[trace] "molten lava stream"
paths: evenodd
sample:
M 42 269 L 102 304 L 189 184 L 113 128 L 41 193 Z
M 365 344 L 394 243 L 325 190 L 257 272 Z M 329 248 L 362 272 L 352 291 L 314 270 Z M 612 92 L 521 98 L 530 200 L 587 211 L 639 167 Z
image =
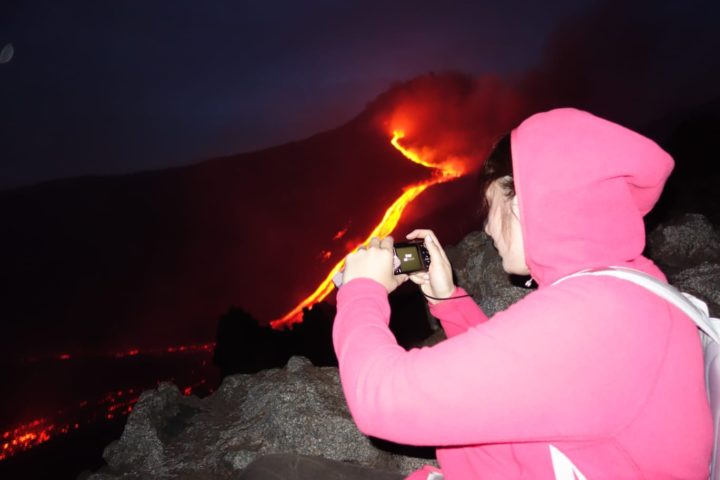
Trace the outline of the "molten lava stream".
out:
M 101 394 L 93 400 L 84 400 L 58 411 L 54 415 L 41 417 L 25 423 L 16 425 L 0 434 L 0 462 L 15 455 L 27 451 L 61 436 L 103 421 L 108 421 L 128 415 L 132 410 L 142 391 L 154 387 L 150 384 L 144 384 L 133 388 L 117 389 Z M 200 353 L 200 363 L 185 374 L 183 381 L 167 375 L 155 381 L 156 385 L 163 381 L 171 381 L 183 385 L 181 392 L 186 396 L 196 393 L 207 394 L 213 391 L 204 377 L 203 370 L 210 360 L 206 357 L 213 352 L 214 343 L 181 345 L 142 350 L 135 348 L 118 352 L 108 352 L 102 356 L 119 362 L 137 356 L 155 357 L 173 355 L 181 355 L 192 359 Z M 41 358 L 34 357 L 25 361 L 32 363 L 47 361 L 56 361 L 65 362 L 83 357 L 78 354 L 63 353 L 57 356 Z M 91 363 L 101 357 L 91 356 L 83 360 Z
M 458 165 L 449 163 L 437 165 L 423 160 L 420 154 L 401 145 L 399 141 L 406 136 L 403 130 L 394 130 L 391 144 L 407 158 L 411 161 L 432 169 L 434 174 L 430 180 L 406 187 L 401 195 L 387 210 L 379 223 L 359 246 L 368 242 L 374 237 L 384 237 L 390 235 L 397 225 L 405 208 L 427 188 L 433 185 L 445 182 L 462 176 L 464 172 Z M 275 320 L 270 323 L 273 328 L 281 328 L 302 321 L 302 313 L 303 309 L 321 301 L 327 297 L 334 287 L 332 280 L 333 276 L 343 268 L 344 259 L 335 265 L 313 293 L 308 296 L 289 312 L 279 319 Z

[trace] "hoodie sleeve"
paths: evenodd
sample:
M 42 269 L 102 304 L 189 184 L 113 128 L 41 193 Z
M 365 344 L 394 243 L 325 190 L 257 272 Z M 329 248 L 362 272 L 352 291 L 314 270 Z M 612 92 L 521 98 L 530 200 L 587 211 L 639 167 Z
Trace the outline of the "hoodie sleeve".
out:
M 449 338 L 464 332 L 469 328 L 476 325 L 487 321 L 487 317 L 474 300 L 470 297 L 460 298 L 453 298 L 468 295 L 465 290 L 457 286 L 455 290 L 451 296 L 451 300 L 447 300 L 436 304 L 430 304 L 430 313 L 439 320 L 448 338 Z
M 338 293 L 338 309 L 333 334 L 341 381 L 350 411 L 359 429 L 365 434 L 409 445 L 449 446 L 499 442 L 565 438 L 609 433 L 622 422 L 630 421 L 644 405 L 638 403 L 654 382 L 659 368 L 657 352 L 663 349 L 668 337 L 667 326 L 657 320 L 668 314 L 665 307 L 644 312 L 655 325 L 651 334 L 646 331 L 647 325 L 629 323 L 617 297 L 599 294 L 603 289 L 591 288 L 578 281 L 534 292 L 491 319 L 436 345 L 407 351 L 400 347 L 388 327 L 390 310 L 384 287 L 370 280 L 356 279 L 343 286 Z M 614 412 L 612 422 L 600 413 Z

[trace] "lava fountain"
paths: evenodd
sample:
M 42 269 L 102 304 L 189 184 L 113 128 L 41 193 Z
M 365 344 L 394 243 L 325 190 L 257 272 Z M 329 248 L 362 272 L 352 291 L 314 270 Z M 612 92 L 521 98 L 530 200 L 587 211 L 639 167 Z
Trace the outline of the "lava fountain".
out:
M 405 129 L 395 129 L 392 135 L 391 144 L 409 160 L 434 170 L 430 179 L 405 187 L 402 193 L 386 210 L 381 220 L 358 247 L 368 242 L 374 237 L 384 237 L 390 235 L 396 227 L 406 207 L 425 190 L 431 186 L 458 178 L 465 174 L 465 170 L 461 162 L 453 159 L 447 159 L 440 163 L 434 163 L 426 160 L 428 150 L 418 151 L 403 146 L 400 142 L 405 136 Z M 332 277 L 343 268 L 344 258 L 334 266 L 315 290 L 290 311 L 280 318 L 269 322 L 273 328 L 279 329 L 302 321 L 302 313 L 304 308 L 308 308 L 326 298 L 334 288 Z

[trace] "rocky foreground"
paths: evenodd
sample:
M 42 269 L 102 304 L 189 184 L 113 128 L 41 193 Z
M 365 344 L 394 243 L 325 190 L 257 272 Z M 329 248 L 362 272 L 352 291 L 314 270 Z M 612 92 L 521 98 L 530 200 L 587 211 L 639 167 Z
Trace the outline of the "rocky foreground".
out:
M 434 462 L 432 450 L 398 446 L 365 437 L 356 429 L 345 404 L 335 367 L 316 367 L 303 357 L 293 357 L 284 368 L 266 370 L 252 375 L 244 374 L 227 376 L 218 390 L 207 398 L 184 397 L 173 384 L 162 384 L 157 389 L 144 392 L 128 420 L 121 438 L 107 447 L 103 455 L 108 465 L 96 473 L 81 475 L 86 480 L 128 480 L 153 478 L 174 479 L 231 479 L 257 455 L 278 452 L 290 452 L 315 455 L 408 473 L 424 464 Z M 659 227 L 649 235 L 647 254 L 661 266 L 675 286 L 706 301 L 713 316 L 720 316 L 720 233 L 703 215 L 687 214 Z M 446 249 L 455 269 L 458 283 L 468 290 L 488 314 L 501 310 L 528 293 L 521 280 L 509 279 L 502 269 L 497 255 L 484 233 L 469 234 L 459 245 Z M 439 340 L 437 333 L 431 341 Z

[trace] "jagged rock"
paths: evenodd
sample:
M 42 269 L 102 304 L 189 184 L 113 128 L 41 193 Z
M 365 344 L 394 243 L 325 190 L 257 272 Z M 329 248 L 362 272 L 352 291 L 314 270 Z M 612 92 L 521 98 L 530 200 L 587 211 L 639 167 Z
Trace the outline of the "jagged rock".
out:
M 671 274 L 677 271 L 695 267 L 705 262 L 714 263 L 720 263 L 720 236 L 708 219 L 701 214 L 687 213 L 655 228 L 647 238 L 648 254 L 666 273 Z
M 669 281 L 680 290 L 691 294 L 706 302 L 711 316 L 720 318 L 720 264 L 705 262 L 697 266 L 683 270 L 676 274 L 669 277 Z
M 150 478 L 219 480 L 231 478 L 258 455 L 276 452 L 291 452 L 313 455 L 408 473 L 426 463 L 432 463 L 432 449 L 416 450 L 369 439 L 358 431 L 349 414 L 339 383 L 337 369 L 333 367 L 315 367 L 303 357 L 292 357 L 285 368 L 262 371 L 253 375 L 235 375 L 226 377 L 218 391 L 204 399 L 182 396 L 175 386 L 165 383 L 155 390 L 144 393 L 130 416 L 121 439 L 108 447 L 105 452 L 108 467 L 90 476 L 90 480 L 130 480 Z M 720 237 L 704 216 L 689 214 L 657 228 L 649 236 L 649 254 L 667 273 L 672 284 L 707 301 L 712 315 L 720 316 Z M 472 295 L 488 315 L 504 309 L 527 294 L 530 289 L 520 287 L 503 271 L 499 256 L 485 233 L 474 231 L 457 244 L 446 249 L 454 269 L 456 281 Z M 443 336 L 439 331 L 423 343 L 431 344 L 442 340 Z
M 704 215 L 689 213 L 680 216 L 665 224 L 658 225 L 648 237 L 648 254 L 666 273 L 670 282 L 681 290 L 690 293 L 707 302 L 712 316 L 720 315 L 720 234 Z M 502 270 L 501 261 L 488 236 L 482 232 L 472 232 L 457 245 L 445 249 L 454 268 L 457 283 L 467 290 L 489 316 L 506 308 L 527 294 L 531 290 L 516 285 L 516 281 Z
M 161 384 L 157 390 L 144 392 L 130 416 L 121 439 L 107 447 L 104 456 L 109 466 L 89 477 L 90 480 L 130 480 L 150 478 L 189 479 L 230 479 L 258 455 L 276 452 L 290 452 L 313 455 L 408 473 L 434 460 L 403 455 L 379 448 L 377 444 L 360 433 L 350 417 L 341 389 L 336 367 L 315 367 L 303 357 L 293 357 L 285 368 L 268 370 L 252 375 L 235 375 L 226 377 L 218 390 L 208 398 L 184 397 L 173 384 Z M 427 450 L 419 450 L 410 454 L 427 455 Z
M 467 235 L 457 246 L 446 247 L 446 252 L 451 263 L 455 274 L 456 284 L 461 286 L 471 295 L 488 316 L 505 309 L 529 293 L 529 289 L 518 286 L 513 283 L 514 278 L 508 275 L 502 268 L 501 260 L 490 239 L 484 232 L 474 232 Z
M 700 214 L 686 213 L 675 218 L 665 224 L 661 224 L 648 235 L 648 244 L 647 253 L 667 275 L 669 282 L 682 291 L 693 294 L 708 304 L 711 316 L 720 316 L 720 233 L 706 217 Z

